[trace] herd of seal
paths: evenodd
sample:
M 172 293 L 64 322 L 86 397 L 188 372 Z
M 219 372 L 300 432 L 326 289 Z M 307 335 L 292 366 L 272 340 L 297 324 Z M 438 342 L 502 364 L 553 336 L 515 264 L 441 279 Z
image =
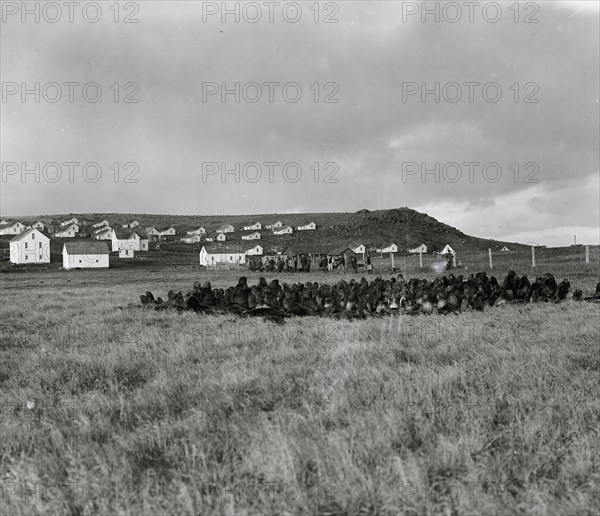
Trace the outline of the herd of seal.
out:
M 225 289 L 212 287 L 210 282 L 195 282 L 193 288 L 184 295 L 181 291 L 169 290 L 166 301 L 148 291 L 139 297 L 143 308 L 158 310 L 188 310 L 200 313 L 231 313 L 246 316 L 262 316 L 276 322 L 282 322 L 282 318 L 294 316 L 314 316 L 355 319 L 396 314 L 457 314 L 467 310 L 483 310 L 487 307 L 494 307 L 509 303 L 560 302 L 569 298 L 578 301 L 600 302 L 600 281 L 596 287 L 595 295 L 584 298 L 581 290 L 575 289 L 571 293 L 570 282 L 565 278 L 559 284 L 550 272 L 538 277 L 531 283 L 526 275 L 520 277 L 510 270 L 502 282 L 482 271 L 468 276 L 450 274 L 430 280 L 424 279 L 405 279 L 402 274 L 388 279 L 378 277 L 369 282 L 366 278 L 346 280 L 342 279 L 333 285 L 311 282 L 287 284 L 274 279 L 269 283 L 261 276 L 256 285 L 249 286 L 246 277 L 240 277 L 237 285 Z

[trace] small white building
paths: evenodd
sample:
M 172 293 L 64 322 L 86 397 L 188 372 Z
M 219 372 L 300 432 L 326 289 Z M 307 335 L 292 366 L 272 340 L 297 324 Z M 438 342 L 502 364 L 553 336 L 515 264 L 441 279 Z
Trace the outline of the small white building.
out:
M 106 219 L 104 219 L 92 225 L 93 228 L 100 228 L 104 226 L 110 226 L 110 224 L 108 220 Z
M 226 224 L 221 226 L 215 231 L 218 233 L 232 233 L 235 231 L 234 226 L 229 224 Z
M 248 256 L 262 256 L 263 254 L 263 247 L 259 244 L 257 244 L 245 249 L 245 254 Z
M 15 264 L 46 263 L 50 263 L 50 239 L 36 228 L 32 227 L 13 237 L 10 241 L 10 261 Z
M 241 238 L 243 239 L 241 240 L 259 240 L 261 239 L 261 235 L 259 232 L 255 232 L 247 235 L 243 235 Z
M 205 242 L 212 242 L 214 241 L 214 237 L 205 237 Z
M 112 240 L 112 237 L 113 229 L 108 226 L 104 226 L 97 229 L 92 233 L 91 237 L 97 240 Z
M 72 217 L 60 223 L 60 226 L 68 226 L 72 224 L 74 224 L 78 226 L 79 228 L 79 222 L 77 218 L 76 217 Z
M 73 222 L 72 224 L 65 226 L 61 226 L 56 232 L 55 230 L 54 236 L 58 238 L 72 238 L 76 237 L 79 230 L 79 226 Z
M 249 231 L 260 230 L 262 229 L 262 224 L 259 222 L 254 222 L 253 224 L 246 226 L 243 227 L 244 232 L 245 231 Z
M 287 226 L 280 226 L 276 227 L 273 231 L 273 234 L 276 235 L 292 234 L 294 229 L 290 226 L 285 225 Z
M 456 253 L 454 249 L 448 244 L 446 244 L 439 254 L 444 255 L 448 254 L 446 253 L 450 253 L 455 256 L 456 256 Z
M 3 219 L 0 221 L 0 225 L 4 225 L 9 224 L 9 221 L 5 219 Z
M 422 243 L 419 245 L 408 249 L 408 252 L 412 254 L 419 254 L 421 253 L 426 254 L 428 249 L 426 244 Z
M 158 241 L 160 238 L 160 233 L 154 226 L 145 228 L 146 230 L 146 234 L 147 234 L 150 241 Z
M 311 222 L 307 224 L 302 226 L 298 226 L 297 229 L 299 231 L 316 230 L 316 224 L 313 222 Z
M 356 254 L 364 254 L 366 251 L 366 246 L 361 242 L 352 242 L 348 247 Z
M 197 228 L 197 229 L 187 232 L 187 235 L 206 235 L 206 228 L 202 227 Z
M 140 226 L 139 221 L 135 220 L 133 220 L 128 222 L 122 226 L 123 228 L 132 229 Z
M 394 253 L 398 252 L 398 246 L 394 243 L 389 243 L 376 250 L 376 252 L 381 253 Z
M 159 233 L 160 238 L 163 238 L 169 236 L 174 236 L 176 233 L 175 227 L 171 226 L 167 228 L 160 231 Z
M 24 224 L 20 222 L 15 222 L 11 223 L 9 223 L 0 225 L 0 235 L 18 235 L 26 229 Z
M 30 226 L 40 231 L 44 231 L 45 227 L 44 223 L 40 220 L 38 220 Z
M 187 244 L 192 244 L 201 242 L 202 238 L 202 236 L 198 234 L 192 234 L 188 233 L 185 237 L 181 239 L 181 242 Z
M 222 242 L 226 241 L 226 237 L 227 238 L 225 233 L 218 233 L 216 236 L 216 241 Z
M 510 250 L 506 245 L 502 247 L 500 251 L 503 252 L 509 252 Z
M 278 228 L 283 226 L 283 222 L 279 221 L 276 222 L 269 225 L 265 226 L 266 229 L 273 229 Z
M 142 230 L 138 229 L 130 230 L 119 230 L 113 229 L 111 238 L 112 242 L 112 251 L 119 251 L 119 257 L 134 257 L 133 252 L 148 252 L 149 240 L 146 233 Z
M 70 242 L 64 244 L 62 253 L 63 257 L 63 269 L 89 268 L 109 268 L 109 250 L 108 245 L 104 242 L 94 242 L 80 241 L 78 242 Z
M 199 256 L 199 264 L 205 266 L 216 266 L 220 264 L 237 265 L 245 264 L 245 253 L 237 246 L 215 245 L 206 245 L 202 247 Z

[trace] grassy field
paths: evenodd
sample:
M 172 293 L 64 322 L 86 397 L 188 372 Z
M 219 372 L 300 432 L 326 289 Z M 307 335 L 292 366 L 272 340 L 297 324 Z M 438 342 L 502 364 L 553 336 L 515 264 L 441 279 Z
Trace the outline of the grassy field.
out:
M 600 506 L 600 305 L 581 303 L 515 305 L 452 316 L 383 318 L 357 322 L 307 318 L 291 320 L 284 325 L 225 316 L 205 316 L 116 308 L 134 302 L 146 289 L 163 296 L 169 288 L 187 290 L 198 278 L 225 287 L 235 283 L 241 271 L 209 273 L 190 265 L 171 267 L 66 272 L 51 270 L 1 274 L 0 417 L 0 515 L 63 514 L 210 514 L 551 515 L 596 515 Z M 589 295 L 600 278 L 597 256 L 586 266 L 579 255 L 554 257 L 535 269 L 517 268 L 517 273 L 535 275 L 549 270 Z M 337 281 L 335 274 L 285 275 L 283 281 Z M 418 268 L 418 258 L 401 266 L 406 274 L 432 278 L 434 271 Z M 515 264 L 508 259 L 493 269 L 499 277 Z M 465 264 L 471 272 L 484 269 L 484 261 Z M 259 276 L 248 274 L 251 284 Z

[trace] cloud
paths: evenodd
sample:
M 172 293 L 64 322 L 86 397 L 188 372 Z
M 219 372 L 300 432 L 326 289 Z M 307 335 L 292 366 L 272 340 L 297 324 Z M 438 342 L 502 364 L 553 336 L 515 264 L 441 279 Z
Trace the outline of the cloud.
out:
M 287 24 L 277 12 L 273 24 L 263 18 L 256 22 L 222 23 L 217 15 L 203 22 L 200 2 L 140 3 L 139 24 L 114 23 L 106 9 L 100 22 L 23 23 L 12 18 L 2 25 L 2 80 L 15 83 L 98 82 L 104 94 L 100 102 L 73 101 L 20 103 L 18 94 L 3 102 L 1 143 L 4 162 L 99 162 L 103 178 L 96 183 L 60 181 L 56 183 L 10 180 L 2 184 L 2 213 L 78 211 L 147 212 L 191 214 L 248 213 L 302 209 L 321 212 L 398 207 L 432 208 L 435 216 L 469 233 L 495 238 L 522 235 L 522 215 L 534 205 L 536 230 L 564 225 L 597 229 L 599 195 L 590 180 L 598 175 L 598 56 L 597 2 L 542 2 L 536 15 L 538 23 L 514 23 L 515 13 L 504 4 L 501 21 L 492 24 L 477 14 L 474 21 L 421 23 L 418 17 L 403 18 L 402 2 L 338 2 L 337 23 L 321 23 L 328 13 L 320 11 L 320 23 L 314 23 L 315 14 L 305 3 L 300 22 Z M 226 168 L 251 162 L 296 162 L 302 165 L 302 179 L 291 183 L 279 174 L 274 181 L 234 182 L 232 175 L 203 182 L 202 169 L 205 162 L 225 163 Z M 408 163 L 451 173 L 453 162 L 462 165 L 460 181 L 436 180 L 433 175 L 402 177 Z M 243 85 L 259 83 L 263 98 L 254 104 L 229 93 L 224 104 L 220 100 L 223 82 L 230 90 L 237 82 L 248 97 L 257 90 Z M 137 184 L 114 180 L 113 164 L 138 163 Z M 480 175 L 485 163 L 498 163 L 503 176 L 494 182 Z M 283 85 L 294 82 L 303 92 L 297 103 L 284 100 Z M 122 103 L 129 83 L 139 84 L 138 103 Z M 334 162 L 337 182 L 323 182 L 325 165 Z M 480 162 L 476 180 L 470 181 L 463 163 Z M 207 83 L 216 84 L 219 93 L 202 98 Z M 269 102 L 268 82 L 278 83 L 273 102 Z M 490 100 L 498 90 L 502 95 L 496 103 Z

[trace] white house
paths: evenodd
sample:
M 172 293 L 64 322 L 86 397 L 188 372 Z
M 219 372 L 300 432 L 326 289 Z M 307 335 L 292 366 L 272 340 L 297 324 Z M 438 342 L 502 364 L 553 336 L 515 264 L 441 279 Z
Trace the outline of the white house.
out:
M 3 219 L 0 221 L 0 225 L 10 224 L 9 223 L 9 221 L 5 219 Z
M 16 222 L 10 223 L 0 225 L 0 235 L 17 235 L 25 230 L 25 226 L 20 222 Z
M 61 226 L 56 232 L 55 230 L 54 236 L 58 238 L 72 238 L 76 237 L 78 232 L 79 232 L 79 228 L 77 224 L 73 223 L 66 226 Z
M 226 241 L 226 234 L 224 233 L 218 233 L 216 236 L 216 240 L 220 242 L 222 242 Z
M 241 238 L 243 239 L 241 240 L 259 240 L 261 239 L 261 235 L 259 232 L 255 232 L 247 235 L 243 235 Z
M 113 229 L 112 236 L 112 251 L 119 251 L 119 258 L 130 258 L 134 256 L 134 252 L 147 252 L 148 248 L 149 240 L 146 233 L 141 230 L 136 229 L 131 231 L 125 230 L 119 230 Z
M 31 227 L 10 240 L 10 261 L 15 264 L 32 263 L 50 263 L 50 239 L 35 228 Z
M 215 245 L 206 245 L 202 247 L 199 256 L 199 264 L 205 266 L 215 266 L 219 264 L 223 264 L 236 265 L 245 264 L 245 253 L 237 246 Z
M 202 238 L 200 235 L 196 234 L 190 234 L 188 233 L 185 237 L 181 239 L 181 242 L 187 244 L 192 244 L 201 242 Z
M 159 236 L 162 238 L 168 236 L 174 236 L 176 233 L 175 227 L 171 226 L 167 228 L 162 230 L 159 232 Z
M 248 256 L 262 256 L 263 254 L 263 247 L 259 244 L 257 244 L 245 249 L 245 254 Z
M 421 244 L 412 248 L 408 249 L 408 252 L 412 254 L 417 254 L 421 253 L 426 254 L 428 249 L 426 244 L 422 243 Z
M 500 251 L 503 252 L 509 252 L 510 250 L 506 245 L 502 247 Z
M 212 242 L 214 241 L 214 237 L 205 237 L 205 242 Z
M 446 253 L 450 253 L 455 256 L 456 256 L 456 253 L 454 249 L 448 244 L 446 244 L 444 248 L 441 250 L 439 254 L 444 255 L 448 254 Z
M 283 222 L 279 221 L 275 222 L 275 223 L 265 226 L 266 229 L 273 229 L 278 228 L 283 226 Z
M 356 254 L 364 254 L 366 251 L 366 247 L 363 243 L 359 242 L 352 242 L 348 247 Z
M 394 243 L 389 243 L 376 250 L 376 252 L 381 253 L 394 253 L 398 252 L 398 246 Z
M 132 229 L 140 226 L 139 221 L 135 220 L 133 220 L 128 222 L 122 226 L 123 228 Z
M 262 230 L 262 224 L 259 222 L 254 222 L 253 224 L 246 226 L 243 227 L 244 231 Z
M 307 224 L 302 226 L 298 226 L 297 229 L 298 231 L 315 230 L 316 230 L 316 224 L 313 222 L 311 222 Z
M 112 240 L 112 236 L 113 230 L 108 226 L 104 226 L 97 229 L 92 233 L 91 237 L 97 240 Z
M 38 220 L 32 224 L 31 227 L 32 227 L 39 230 L 40 231 L 44 231 L 45 227 L 44 223 L 42 221 Z
M 154 226 L 145 228 L 146 229 L 146 233 L 148 236 L 149 240 L 154 241 L 156 241 L 160 239 L 160 233 Z
M 273 232 L 274 235 L 292 234 L 293 232 L 293 228 L 289 226 L 285 225 L 287 226 L 279 226 L 274 229 Z
M 206 230 L 204 227 L 200 227 L 196 229 L 188 232 L 187 231 L 187 235 L 206 235 Z
M 215 231 L 218 233 L 232 233 L 235 231 L 233 225 L 227 224 L 221 226 Z
M 64 244 L 62 253 L 63 257 L 63 269 L 88 268 L 109 268 L 109 250 L 108 245 L 104 242 L 91 242 L 81 241 L 79 242 L 70 242 Z
M 99 228 L 105 226 L 110 226 L 110 224 L 108 220 L 106 219 L 104 219 L 100 221 L 92 225 L 94 226 L 91 227 L 95 228 Z
M 72 217 L 60 223 L 60 226 L 68 226 L 72 224 L 74 224 L 78 226 L 79 228 L 79 222 L 77 218 L 76 217 Z

